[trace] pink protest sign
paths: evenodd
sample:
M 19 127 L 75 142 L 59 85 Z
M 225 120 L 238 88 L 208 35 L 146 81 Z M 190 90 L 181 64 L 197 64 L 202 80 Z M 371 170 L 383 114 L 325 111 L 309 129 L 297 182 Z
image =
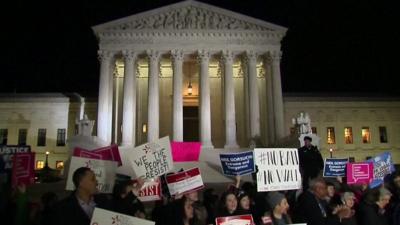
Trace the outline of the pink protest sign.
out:
M 114 145 L 104 147 L 97 149 L 92 150 L 88 150 L 78 147 L 74 148 L 73 156 L 95 159 L 105 160 L 114 161 L 118 162 L 118 165 L 121 166 L 122 164 L 118 148 L 118 145 L 114 144 Z
M 369 184 L 373 179 L 373 172 L 374 174 L 373 167 L 373 163 L 371 162 L 365 162 L 361 163 L 348 163 L 347 166 L 347 173 L 346 171 L 347 177 L 347 184 Z
M 22 184 L 26 185 L 33 184 L 34 182 L 34 178 L 35 176 L 34 171 L 35 153 L 16 153 L 13 158 L 12 180 L 12 186 L 14 187 Z
M 201 144 L 200 142 L 172 142 L 171 145 L 173 160 L 175 162 L 185 162 L 198 161 L 199 159 Z

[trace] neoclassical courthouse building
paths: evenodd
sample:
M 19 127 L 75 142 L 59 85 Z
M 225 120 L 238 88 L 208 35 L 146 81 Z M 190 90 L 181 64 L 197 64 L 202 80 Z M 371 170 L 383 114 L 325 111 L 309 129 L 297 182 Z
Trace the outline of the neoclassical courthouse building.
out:
M 393 98 L 286 95 L 282 93 L 280 68 L 281 48 L 280 43 L 286 32 L 286 28 L 200 2 L 188 0 L 95 26 L 93 30 L 99 41 L 100 79 L 98 100 L 86 99 L 84 108 L 90 119 L 96 120 L 95 134 L 107 143 L 117 143 L 124 146 L 135 146 L 167 135 L 174 141 L 201 141 L 204 152 L 216 149 L 247 149 L 251 140 L 255 139 L 267 146 L 287 136 L 294 131 L 292 121 L 301 112 L 306 112 L 310 115 L 313 132 L 321 137 L 320 145 L 322 154 L 328 157 L 331 147 L 336 157 L 353 157 L 357 162 L 385 151 L 392 151 L 396 163 L 400 163 L 400 99 Z M 75 121 L 82 105 L 79 97 L 59 94 L 14 94 L 0 96 L 0 138 L 1 144 L 29 144 L 37 154 L 37 167 L 44 160 L 45 152 L 50 151 L 49 166 L 54 167 L 67 159 L 68 148 L 65 143 L 75 134 Z M 25 143 L 19 140 L 25 137 Z

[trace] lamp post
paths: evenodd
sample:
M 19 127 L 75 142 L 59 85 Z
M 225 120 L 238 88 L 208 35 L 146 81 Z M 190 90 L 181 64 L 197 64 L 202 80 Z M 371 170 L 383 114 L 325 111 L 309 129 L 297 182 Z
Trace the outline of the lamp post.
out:
M 50 153 L 49 151 L 46 151 L 46 158 L 45 163 L 45 167 L 48 167 L 48 157 Z
M 333 158 L 333 149 L 331 148 L 329 149 L 330 153 L 330 158 Z

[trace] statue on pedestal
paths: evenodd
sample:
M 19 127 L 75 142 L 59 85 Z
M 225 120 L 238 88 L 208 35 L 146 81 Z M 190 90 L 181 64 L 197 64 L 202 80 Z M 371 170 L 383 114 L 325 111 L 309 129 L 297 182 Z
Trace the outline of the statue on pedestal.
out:
M 88 114 L 84 114 L 83 118 L 79 120 L 77 118 L 76 120 L 76 124 L 78 127 L 78 134 L 76 135 L 88 136 L 92 136 L 93 129 L 95 121 L 93 120 L 89 120 L 89 119 L 87 115 Z

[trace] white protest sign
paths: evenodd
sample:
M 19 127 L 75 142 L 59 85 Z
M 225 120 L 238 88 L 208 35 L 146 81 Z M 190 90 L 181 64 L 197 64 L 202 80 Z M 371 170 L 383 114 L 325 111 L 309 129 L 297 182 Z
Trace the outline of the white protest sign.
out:
M 118 225 L 153 225 L 156 223 L 155 222 L 134 217 L 103 209 L 99 208 L 95 208 L 90 224 L 93 225 L 109 225 L 113 224 Z
M 297 189 L 301 188 L 301 176 L 299 166 L 298 149 L 280 148 L 262 148 L 254 150 L 255 158 L 255 162 L 257 166 L 258 170 L 257 175 L 257 191 L 261 192 L 264 191 L 271 191 L 288 190 Z
M 91 169 L 95 173 L 98 184 L 97 189 L 102 193 L 112 193 L 115 181 L 116 175 L 115 171 L 119 162 L 114 161 L 102 160 L 85 158 L 77 157 L 72 156 L 68 174 L 66 190 L 76 190 L 72 180 L 73 174 L 75 170 L 81 167 L 87 167 Z
M 171 195 L 182 194 L 198 190 L 203 188 L 204 186 L 200 171 L 198 168 L 194 168 L 189 170 L 169 175 L 166 178 L 169 191 Z
M 145 179 L 149 179 L 157 177 L 162 175 L 173 169 L 173 163 L 172 158 L 170 141 L 168 136 L 155 141 L 147 143 L 137 147 L 130 154 L 129 152 L 129 157 L 132 164 L 133 169 L 137 177 L 142 177 Z

